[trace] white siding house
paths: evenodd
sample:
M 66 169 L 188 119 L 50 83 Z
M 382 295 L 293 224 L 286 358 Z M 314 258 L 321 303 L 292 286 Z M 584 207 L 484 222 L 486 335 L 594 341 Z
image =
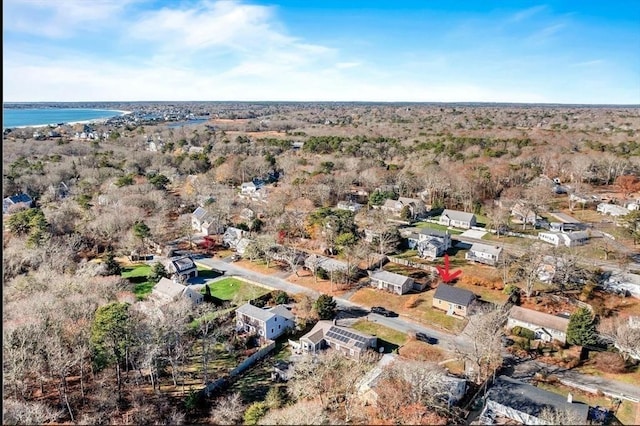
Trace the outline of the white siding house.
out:
M 566 340 L 566 333 L 569 322 L 569 318 L 562 317 L 528 309 L 517 306 L 513 306 L 510 310 L 506 328 L 511 329 L 517 326 L 527 328 L 535 333 L 535 338 L 544 341 L 557 340 L 565 344 Z
M 460 211 L 445 209 L 441 215 L 438 222 L 442 225 L 454 227 L 459 228 L 468 229 L 476 225 L 476 218 L 474 214 Z
M 286 330 L 295 327 L 295 316 L 283 305 L 279 305 L 271 308 L 265 309 L 247 303 L 236 309 L 236 320 L 237 330 L 252 333 L 256 333 L 263 339 L 273 340 L 286 332 Z
M 496 265 L 502 252 L 502 247 L 478 243 L 473 243 L 470 249 L 465 255 L 465 259 L 468 260 L 493 266 Z

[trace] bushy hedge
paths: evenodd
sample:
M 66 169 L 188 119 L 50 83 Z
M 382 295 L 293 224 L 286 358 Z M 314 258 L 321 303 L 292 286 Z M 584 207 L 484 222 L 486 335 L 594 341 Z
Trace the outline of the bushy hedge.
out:
M 535 332 L 527 328 L 519 326 L 516 326 L 512 328 L 511 332 L 513 335 L 526 338 L 530 340 L 534 340 L 535 338 Z

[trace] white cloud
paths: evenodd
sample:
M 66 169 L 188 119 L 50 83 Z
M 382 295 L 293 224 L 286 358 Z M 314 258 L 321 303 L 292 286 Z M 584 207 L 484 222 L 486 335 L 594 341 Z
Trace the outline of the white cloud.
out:
M 132 3 L 140 0 L 63 0 L 59 1 L 41 0 L 4 0 L 3 5 L 3 31 L 19 32 L 34 35 L 55 38 L 65 38 L 73 35 L 80 31 L 86 32 L 99 30 L 112 25 L 119 15 Z
M 509 19 L 510 22 L 520 22 L 528 19 L 534 16 L 547 9 L 547 5 L 537 5 L 539 6 L 534 6 L 520 11 L 513 14 Z

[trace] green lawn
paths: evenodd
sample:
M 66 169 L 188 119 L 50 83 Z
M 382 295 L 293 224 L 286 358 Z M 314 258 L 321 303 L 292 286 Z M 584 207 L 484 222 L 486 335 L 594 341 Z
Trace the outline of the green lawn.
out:
M 454 229 L 450 229 L 446 226 L 435 223 L 429 222 L 419 222 L 415 224 L 415 227 L 420 228 L 425 228 L 438 230 L 445 231 L 449 231 L 450 234 L 455 235 L 461 234 L 464 232 L 459 230 Z
M 392 344 L 400 346 L 405 344 L 408 338 L 406 334 L 374 322 L 365 320 L 359 320 L 351 326 L 353 328 L 364 333 L 371 334 Z
M 211 295 L 223 300 L 231 300 L 236 299 L 240 303 L 259 297 L 269 292 L 267 289 L 253 285 L 239 279 L 228 277 L 210 284 Z
M 151 269 L 150 265 L 144 264 L 135 266 L 122 268 L 121 276 L 129 280 L 134 286 L 134 293 L 136 296 L 137 300 L 144 300 L 150 295 L 155 283 L 148 281 L 147 277 Z
M 138 281 L 143 277 L 145 281 L 151 269 L 151 267 L 147 264 L 142 264 L 131 267 L 126 267 L 122 268 L 121 276 L 124 278 L 130 279 L 132 282 L 137 280 Z

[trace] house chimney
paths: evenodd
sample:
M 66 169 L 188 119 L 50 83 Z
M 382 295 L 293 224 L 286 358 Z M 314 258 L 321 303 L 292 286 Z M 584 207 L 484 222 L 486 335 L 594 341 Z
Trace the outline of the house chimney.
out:
M 572 402 L 572 394 L 570 393 L 568 393 L 567 398 L 567 403 L 571 404 Z

